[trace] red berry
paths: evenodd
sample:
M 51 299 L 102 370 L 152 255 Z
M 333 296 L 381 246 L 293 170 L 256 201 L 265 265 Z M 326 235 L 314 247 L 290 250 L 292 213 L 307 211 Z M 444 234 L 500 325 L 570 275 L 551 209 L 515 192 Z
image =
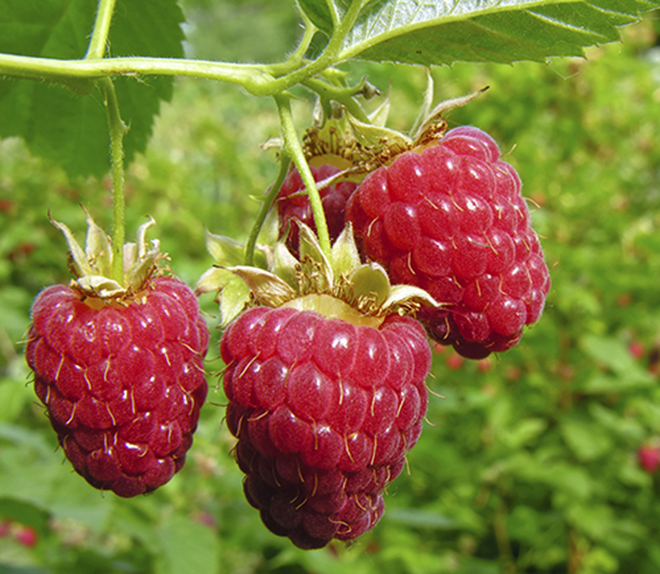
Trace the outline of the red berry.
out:
M 5 537 L 9 535 L 10 533 L 12 524 L 11 521 L 5 520 L 1 521 L 0 522 L 0 537 Z
M 314 311 L 257 307 L 244 312 L 226 329 L 221 342 L 221 355 L 227 366 L 224 375 L 224 388 L 228 398 L 227 423 L 230 431 L 238 440 L 234 456 L 245 475 L 244 489 L 248 502 L 260 511 L 264 524 L 275 534 L 289 537 L 297 546 L 308 549 L 322 547 L 332 539 L 351 540 L 375 526 L 384 512 L 383 489 L 401 472 L 407 451 L 418 441 L 427 403 L 425 380 L 430 368 L 431 354 L 423 328 L 416 320 L 396 314 L 387 316 L 378 328 L 326 317 Z
M 208 344 L 208 328 L 200 315 L 196 297 L 185 284 L 175 278 L 161 277 L 149 281 L 140 299 L 125 306 L 100 304 L 94 308 L 72 288 L 62 285 L 49 286 L 39 294 L 32 307 L 32 323 L 26 348 L 26 359 L 35 376 L 35 391 L 45 406 L 60 444 L 75 470 L 96 488 L 110 490 L 125 498 L 151 491 L 164 484 L 183 466 L 207 391 L 203 362 Z
M 38 534 L 35 529 L 29 526 L 20 526 L 14 535 L 15 540 L 20 544 L 29 548 L 35 547 L 38 542 L 39 538 Z
M 639 448 L 638 451 L 638 459 L 640 464 L 645 471 L 649 473 L 655 473 L 660 466 L 660 448 L 653 446 L 646 445 Z
M 302 193 L 305 187 L 298 171 L 294 168 L 289 173 L 284 181 L 277 200 L 278 212 L 280 219 L 280 239 L 286 235 L 286 243 L 292 253 L 297 254 L 299 249 L 299 228 L 298 221 L 304 223 L 316 231 L 314 220 L 310 203 L 306 194 Z M 357 186 L 354 182 L 341 181 L 324 188 L 319 191 L 321 198 L 331 241 L 335 240 L 344 228 L 345 218 L 344 214 L 346 202 Z M 318 167 L 310 167 L 316 183 L 322 181 L 338 173 L 340 169 L 329 164 L 325 164 Z
M 426 326 L 432 338 L 443 345 L 452 344 L 460 355 L 470 358 L 484 358 L 492 352 L 505 350 L 518 343 L 524 326 L 536 322 L 541 315 L 550 283 L 549 274 L 538 238 L 531 226 L 529 210 L 520 193 L 521 182 L 513 167 L 499 159 L 500 153 L 496 143 L 489 135 L 474 127 L 461 127 L 449 131 L 437 144 L 419 151 L 400 154 L 390 166 L 380 168 L 370 174 L 351 197 L 346 208 L 346 219 L 352 222 L 363 254 L 387 268 L 392 282 L 415 285 L 425 289 L 438 301 L 449 305 L 443 309 L 423 308 L 418 317 Z
M 454 370 L 459 370 L 463 366 L 464 360 L 462 357 L 456 354 L 449 354 L 446 359 L 446 364 L 449 369 Z
M 639 341 L 632 341 L 629 345 L 629 351 L 632 357 L 639 359 L 643 358 L 646 352 L 644 344 Z

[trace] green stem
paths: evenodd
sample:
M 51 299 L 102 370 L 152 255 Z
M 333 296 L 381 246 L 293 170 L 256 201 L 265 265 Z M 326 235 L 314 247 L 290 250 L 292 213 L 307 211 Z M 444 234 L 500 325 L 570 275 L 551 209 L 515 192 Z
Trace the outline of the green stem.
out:
M 289 156 L 284 152 L 280 155 L 280 169 L 277 178 L 268 193 L 263 202 L 254 225 L 246 243 L 245 252 L 245 264 L 251 267 L 254 263 L 254 253 L 257 240 L 264 222 L 280 190 L 284 180 L 289 170 L 290 160 Z
M 299 15 L 303 21 L 304 27 L 304 33 L 297 47 L 282 65 L 290 67 L 285 71 L 288 73 L 302 66 L 303 60 L 314 36 L 318 29 L 307 16 L 304 12 L 299 11 Z M 279 76 L 284 74 L 278 74 Z
M 363 109 L 354 98 L 355 94 L 360 91 L 361 86 L 348 88 L 339 88 L 325 82 L 316 78 L 310 78 L 301 83 L 327 100 L 333 100 L 344 106 L 354 117 L 363 122 L 369 123 L 369 119 Z
M 341 51 L 345 38 L 353 27 L 362 7 L 362 0 L 353 0 L 349 9 L 340 23 L 335 23 L 335 27 L 331 37 L 322 54 L 315 60 L 305 66 L 290 73 L 280 78 L 275 79 L 271 84 L 272 95 L 281 92 L 314 76 L 320 73 L 327 68 L 338 63 L 338 55 Z
M 330 66 L 335 65 L 346 36 L 353 26 L 361 8 L 361 2 L 354 0 L 345 16 L 335 29 L 321 57 L 303 66 L 302 58 L 316 30 L 311 23 L 307 25 L 302 41 L 291 59 L 286 62 L 272 65 L 252 64 L 237 64 L 200 60 L 140 57 L 94 58 L 105 47 L 107 28 L 110 23 L 113 0 L 100 0 L 97 18 L 87 59 L 81 60 L 61 60 L 0 53 L 0 75 L 53 82 L 80 89 L 81 80 L 93 80 L 120 75 L 127 76 L 163 75 L 168 76 L 186 76 L 223 81 L 240 85 L 253 95 L 262 96 L 275 95 L 321 72 Z
M 296 165 L 306 189 L 312 210 L 320 246 L 322 251 L 327 258 L 331 261 L 331 244 L 326 220 L 321 199 L 316 184 L 314 177 L 304 155 L 303 149 L 296 132 L 292 114 L 289 94 L 283 93 L 274 96 L 278 109 L 284 142 L 284 149 L 286 153 Z
M 0 53 L 0 76 L 7 76 L 59 83 L 78 91 L 88 87 L 84 80 L 97 80 L 105 77 L 158 75 L 163 76 L 186 76 L 227 82 L 240 85 L 254 96 L 272 96 L 308 79 L 336 63 L 345 38 L 359 15 L 362 2 L 354 1 L 342 21 L 336 28 L 322 55 L 315 60 L 304 65 L 302 58 L 316 30 L 310 22 L 307 26 L 303 38 L 292 58 L 282 63 L 270 65 L 256 64 L 234 64 L 203 60 L 138 57 L 92 58 L 92 54 L 99 55 L 107 42 L 106 29 L 110 23 L 113 0 L 101 0 L 87 59 L 79 60 L 61 60 Z
M 99 0 L 97 11 L 91 38 L 85 58 L 86 59 L 100 59 L 104 57 L 107 49 L 109 32 L 113 14 L 115 8 L 116 0 Z
M 135 57 L 106 58 L 95 60 L 62 60 L 24 56 L 0 53 L 0 76 L 9 76 L 58 83 L 66 85 L 79 84 L 81 80 L 97 80 L 105 77 L 118 76 L 145 76 L 150 75 L 173 76 L 185 76 L 222 81 L 240 85 L 255 96 L 272 95 L 275 78 L 267 70 L 268 66 L 236 64 L 199 60 Z
M 125 230 L 124 209 L 125 205 L 124 194 L 124 157 L 123 138 L 127 131 L 127 127 L 121 118 L 114 85 L 108 77 L 99 81 L 99 86 L 103 94 L 107 111 L 110 136 L 111 160 L 113 187 L 112 191 L 113 203 L 113 217 L 112 240 L 113 257 L 112 278 L 123 286 L 124 283 L 123 256 L 123 247 L 125 239 Z

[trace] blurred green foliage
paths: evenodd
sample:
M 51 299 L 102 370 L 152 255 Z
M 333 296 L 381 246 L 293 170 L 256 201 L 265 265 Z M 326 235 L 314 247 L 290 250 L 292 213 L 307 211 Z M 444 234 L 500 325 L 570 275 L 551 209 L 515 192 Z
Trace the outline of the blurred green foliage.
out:
M 19 139 L 0 142 L 0 517 L 33 527 L 40 537 L 34 549 L 25 547 L 9 537 L 0 537 L 0 573 L 304 573 L 479 574 L 540 573 L 601 574 L 623 572 L 654 574 L 660 571 L 660 474 L 650 475 L 639 467 L 635 453 L 640 445 L 660 437 L 660 392 L 657 366 L 660 343 L 660 69 L 657 22 L 649 20 L 626 30 L 624 43 L 588 50 L 588 58 L 503 66 L 465 64 L 433 71 L 438 100 L 453 97 L 490 85 L 490 90 L 470 105 L 450 113 L 449 125 L 472 124 L 492 133 L 522 177 L 554 282 L 540 323 L 526 333 L 519 348 L 483 362 L 464 362 L 447 350 L 438 349 L 429 386 L 432 393 L 424 434 L 409 456 L 409 469 L 389 487 L 386 513 L 380 524 L 353 544 L 304 553 L 268 532 L 243 497 L 240 472 L 231 458 L 232 439 L 223 423 L 223 391 L 211 392 L 186 466 L 170 483 L 150 496 L 127 500 L 95 491 L 69 469 L 44 413 L 33 397 L 20 343 L 28 324 L 30 302 L 43 286 L 68 280 L 64 238 L 48 221 L 48 212 L 83 237 L 85 205 L 101 225 L 110 228 L 109 181 L 69 180 L 59 168 L 30 156 Z M 277 113 L 271 101 L 251 98 L 231 86 L 180 79 L 171 103 L 164 105 L 148 149 L 127 170 L 128 237 L 149 214 L 157 220 L 156 231 L 174 272 L 191 285 L 212 262 L 204 247 L 204 228 L 242 240 L 247 236 L 262 195 L 276 175 L 275 151 L 262 151 L 261 144 L 278 135 Z M 295 17 L 267 2 L 184 1 L 191 53 L 198 57 L 272 61 L 295 44 Z M 384 92 L 392 88 L 391 127 L 411 127 L 426 79 L 421 68 L 354 63 L 341 67 L 356 81 L 364 74 Z M 301 130 L 310 122 L 311 102 L 299 91 L 295 109 Z M 213 388 L 220 368 L 216 329 L 208 359 Z M 249 43 L 246 29 L 263 25 L 263 43 Z M 201 299 L 213 328 L 217 309 L 210 295 Z M 643 350 L 631 355 L 632 342 Z

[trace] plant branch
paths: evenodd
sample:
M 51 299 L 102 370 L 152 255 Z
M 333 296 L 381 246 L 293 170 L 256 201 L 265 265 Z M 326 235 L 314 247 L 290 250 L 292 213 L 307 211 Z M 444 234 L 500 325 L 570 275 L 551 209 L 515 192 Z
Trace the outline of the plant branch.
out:
M 320 195 L 313 175 L 306 160 L 301 144 L 296 132 L 292 114 L 289 94 L 284 93 L 274 95 L 278 108 L 284 141 L 284 152 L 289 156 L 296 166 L 304 183 L 311 207 L 321 249 L 326 257 L 331 261 L 331 246 L 327 224 Z
M 316 29 L 311 22 L 307 22 L 305 32 L 300 44 L 290 59 L 283 63 L 270 65 L 256 64 L 236 64 L 205 60 L 141 57 L 92 58 L 104 53 L 114 0 L 100 0 L 99 9 L 87 57 L 82 60 L 64 60 L 0 53 L 0 76 L 6 76 L 59 83 L 79 92 L 82 87 L 88 88 L 85 81 L 117 76 L 184 76 L 221 81 L 240 85 L 254 96 L 269 96 L 277 94 L 322 72 L 327 68 L 337 63 L 337 56 L 360 11 L 360 1 L 353 2 L 345 17 L 335 30 L 321 57 L 305 65 L 303 58 Z
M 108 45 L 108 39 L 111 22 L 115 7 L 116 0 L 99 0 L 96 16 L 93 28 L 92 36 L 84 59 L 100 59 L 105 56 Z
M 277 177 L 275 181 L 264 199 L 256 220 L 246 243 L 245 252 L 245 265 L 252 266 L 254 263 L 254 251 L 258 237 L 264 222 L 281 188 L 288 171 L 290 163 L 290 157 L 283 151 L 280 155 L 280 169 Z
M 344 106 L 353 116 L 363 122 L 368 123 L 369 119 L 363 109 L 353 97 L 360 92 L 362 86 L 346 88 L 339 88 L 325 82 L 316 78 L 310 78 L 301 83 L 327 100 L 332 100 L 337 102 Z
M 353 27 L 362 7 L 362 0 L 353 0 L 349 9 L 340 23 L 336 26 L 328 43 L 322 53 L 318 58 L 299 69 L 294 71 L 289 74 L 277 79 L 273 81 L 273 94 L 281 92 L 314 76 L 320 73 L 328 67 L 335 65 L 339 62 L 338 57 L 346 37 Z
M 123 286 L 124 283 L 123 256 L 123 248 L 125 236 L 124 209 L 125 205 L 124 196 L 124 159 L 123 138 L 127 131 L 127 127 L 121 119 L 118 103 L 113 83 L 108 77 L 99 81 L 99 86 L 103 94 L 107 112 L 111 144 L 111 159 L 113 187 L 112 191 L 113 201 L 113 216 L 112 243 L 113 257 L 112 278 Z
M 200 60 L 139 57 L 129 57 L 107 58 L 95 60 L 62 60 L 23 56 L 0 53 L 0 76 L 7 76 L 53 82 L 68 85 L 76 85 L 81 80 L 94 80 L 114 76 L 145 76 L 150 75 L 173 76 L 188 76 L 221 81 L 241 85 L 249 92 L 255 95 L 272 95 L 274 82 L 278 81 L 266 70 L 267 66 L 237 64 Z

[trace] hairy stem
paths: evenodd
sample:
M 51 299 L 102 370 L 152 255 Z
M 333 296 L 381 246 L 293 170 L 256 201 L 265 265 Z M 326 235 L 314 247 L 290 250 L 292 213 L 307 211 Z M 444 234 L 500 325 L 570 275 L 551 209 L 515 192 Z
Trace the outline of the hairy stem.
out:
M 104 57 L 107 49 L 109 32 L 113 14 L 115 8 L 116 0 L 99 0 L 98 6 L 91 39 L 84 59 L 100 59 Z
M 150 75 L 173 76 L 187 76 L 220 81 L 241 85 L 249 92 L 255 95 L 273 95 L 273 82 L 277 81 L 267 70 L 268 66 L 236 64 L 199 60 L 140 57 L 125 57 L 79 60 L 62 60 L 24 56 L 0 53 L 0 76 L 7 76 L 59 83 L 67 86 L 78 83 L 82 80 L 97 80 L 105 77 L 120 76 L 132 76 L 137 77 Z
M 290 162 L 289 156 L 284 151 L 280 157 L 280 169 L 276 179 L 263 202 L 254 225 L 246 243 L 245 252 L 245 264 L 251 267 L 254 263 L 254 251 L 259 234 L 270 209 L 274 202 L 280 190 L 289 168 Z
M 320 73 L 329 67 L 338 63 L 338 55 L 341 51 L 345 38 L 353 27 L 362 7 L 362 0 L 354 0 L 341 21 L 335 27 L 331 37 L 322 54 L 315 60 L 303 67 L 273 81 L 271 86 L 272 94 L 281 92 L 314 76 Z
M 110 79 L 104 78 L 98 82 L 103 95 L 108 117 L 110 137 L 112 176 L 113 186 L 112 192 L 113 202 L 113 214 L 112 241 L 113 257 L 112 278 L 123 286 L 124 283 L 123 256 L 123 247 L 125 239 L 125 226 L 124 211 L 125 207 L 124 190 L 124 157 L 123 138 L 127 131 L 127 127 L 121 118 L 114 85 Z
M 369 119 L 364 111 L 354 97 L 360 90 L 360 87 L 340 88 L 333 86 L 324 81 L 315 78 L 311 78 L 301 83 L 315 92 L 324 99 L 336 101 L 345 107 L 354 117 L 363 122 L 368 123 Z
M 307 162 L 299 139 L 296 132 L 291 109 L 290 96 L 285 93 L 274 95 L 277 104 L 284 141 L 284 149 L 296 166 L 304 183 L 311 207 L 321 249 L 326 257 L 331 261 L 331 244 L 326 220 L 321 199 L 315 180 Z
M 322 55 L 306 65 L 302 59 L 316 30 L 311 22 L 307 23 L 305 33 L 299 46 L 289 60 L 274 65 L 254 64 L 234 64 L 216 61 L 149 57 L 124 57 L 110 58 L 94 57 L 104 53 L 115 0 L 101 0 L 87 57 L 82 60 L 62 60 L 0 53 L 0 75 L 58 83 L 79 91 L 86 86 L 85 81 L 117 76 L 144 76 L 148 75 L 185 76 L 222 81 L 240 85 L 254 96 L 273 96 L 320 73 L 336 63 L 345 38 L 358 16 L 361 2 L 354 1 L 341 22 L 336 28 Z

